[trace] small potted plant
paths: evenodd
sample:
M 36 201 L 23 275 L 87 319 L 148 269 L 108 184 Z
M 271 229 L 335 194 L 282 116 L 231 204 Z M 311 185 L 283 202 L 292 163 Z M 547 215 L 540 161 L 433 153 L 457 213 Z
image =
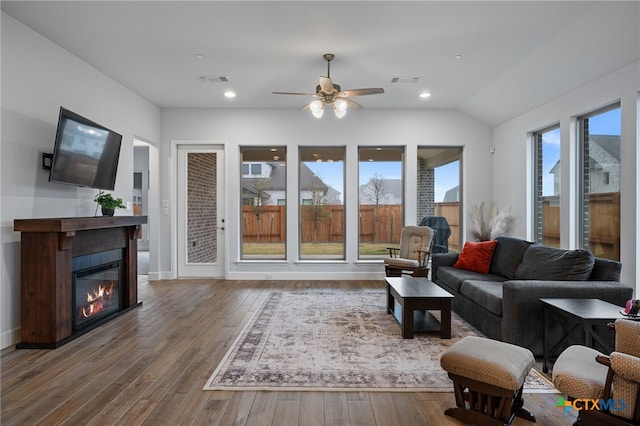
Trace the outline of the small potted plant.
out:
M 111 194 L 105 193 L 101 190 L 96 196 L 94 200 L 101 207 L 101 211 L 103 216 L 113 216 L 116 208 L 125 208 L 122 198 L 113 198 Z

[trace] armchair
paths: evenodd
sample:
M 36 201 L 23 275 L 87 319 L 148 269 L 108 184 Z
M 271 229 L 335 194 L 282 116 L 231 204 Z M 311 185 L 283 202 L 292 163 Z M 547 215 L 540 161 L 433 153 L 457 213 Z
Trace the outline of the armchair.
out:
M 573 400 L 583 399 L 600 401 L 597 410 L 587 404 L 583 406 L 574 425 L 580 426 L 621 425 L 640 425 L 640 321 L 635 320 L 617 319 L 614 326 L 616 340 L 614 352 L 607 356 L 585 346 L 571 346 L 560 355 L 554 366 L 553 381 L 556 388 Z
M 435 230 L 429 227 L 423 226 L 407 226 L 402 229 L 400 243 L 400 247 L 386 247 L 389 251 L 389 257 L 384 259 L 385 269 L 386 276 L 399 276 L 406 274 L 418 277 L 426 277 L 428 272 L 428 262 L 434 244 Z

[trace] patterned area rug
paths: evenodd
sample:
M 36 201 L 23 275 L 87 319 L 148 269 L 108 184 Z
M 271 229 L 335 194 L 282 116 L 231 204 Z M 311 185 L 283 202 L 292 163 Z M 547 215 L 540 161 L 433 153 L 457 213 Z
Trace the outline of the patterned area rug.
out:
M 453 313 L 452 320 L 452 340 L 441 339 L 438 333 L 417 333 L 414 339 L 402 339 L 400 326 L 394 316 L 386 314 L 386 293 L 380 290 L 358 291 L 327 290 L 323 291 L 274 291 L 269 294 L 265 302 L 244 330 L 205 385 L 203 390 L 349 391 L 379 391 L 432 392 L 453 391 L 452 384 L 439 363 L 441 353 L 463 337 L 481 334 Z M 525 384 L 525 392 L 555 392 L 553 385 L 533 369 Z

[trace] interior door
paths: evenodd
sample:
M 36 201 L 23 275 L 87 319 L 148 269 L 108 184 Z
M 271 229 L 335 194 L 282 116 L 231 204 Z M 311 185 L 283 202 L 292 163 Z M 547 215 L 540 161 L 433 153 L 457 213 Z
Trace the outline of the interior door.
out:
M 177 223 L 177 274 L 178 278 L 194 277 L 225 278 L 224 242 L 224 152 L 222 148 L 212 145 L 179 145 L 177 152 Z

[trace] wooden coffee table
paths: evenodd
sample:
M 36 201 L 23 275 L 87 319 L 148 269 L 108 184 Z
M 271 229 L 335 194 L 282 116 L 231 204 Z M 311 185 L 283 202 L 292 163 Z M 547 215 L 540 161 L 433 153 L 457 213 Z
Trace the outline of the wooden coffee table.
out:
M 454 296 L 426 278 L 419 278 L 408 276 L 401 277 L 386 277 L 388 298 L 387 308 L 389 314 L 395 314 L 395 300 L 401 307 L 401 318 L 397 317 L 402 327 L 402 337 L 406 339 L 414 338 L 414 331 L 439 331 L 442 339 L 451 339 L 451 302 Z M 441 318 L 440 322 L 427 312 L 429 310 L 440 310 Z M 425 311 L 416 325 L 416 311 Z

